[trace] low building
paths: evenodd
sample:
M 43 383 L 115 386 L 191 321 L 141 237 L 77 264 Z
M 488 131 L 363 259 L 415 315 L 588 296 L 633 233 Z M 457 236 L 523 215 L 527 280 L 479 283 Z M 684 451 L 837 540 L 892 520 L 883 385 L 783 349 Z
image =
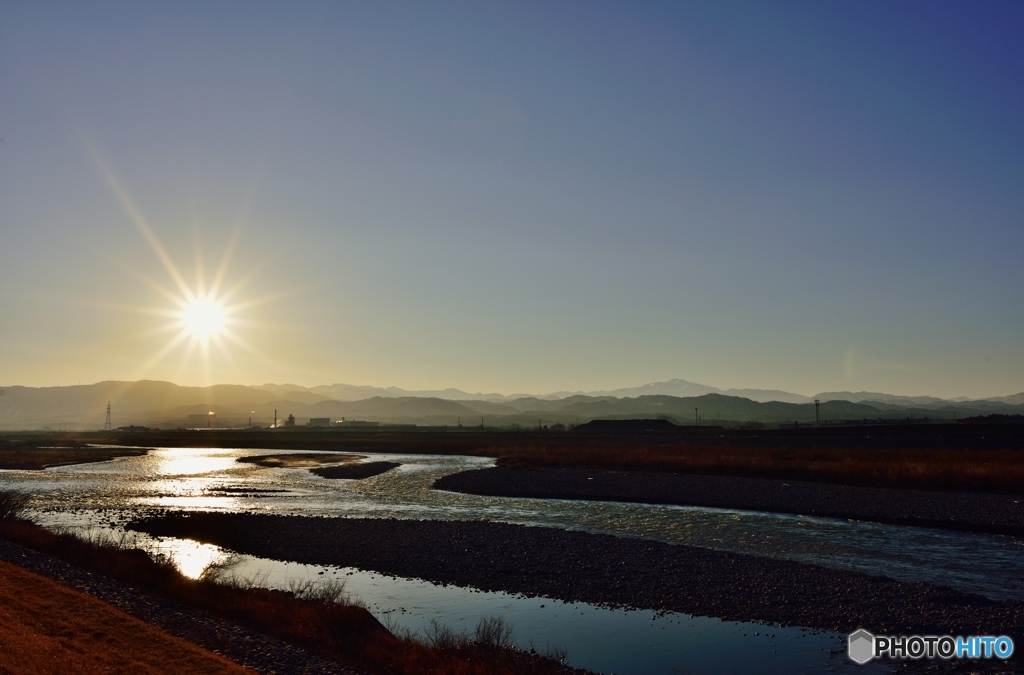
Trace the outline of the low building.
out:
M 327 418 L 310 418 L 306 426 L 315 427 L 331 427 L 331 418 Z

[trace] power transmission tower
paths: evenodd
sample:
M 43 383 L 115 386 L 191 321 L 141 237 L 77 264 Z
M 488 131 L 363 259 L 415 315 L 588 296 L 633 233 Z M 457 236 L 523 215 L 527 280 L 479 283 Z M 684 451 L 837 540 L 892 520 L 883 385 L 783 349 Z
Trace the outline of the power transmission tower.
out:
M 819 413 L 820 401 L 821 400 L 815 399 L 815 403 L 816 425 L 820 427 L 820 417 Z
M 108 401 L 104 426 L 104 430 L 112 430 L 111 413 L 111 409 L 110 402 Z

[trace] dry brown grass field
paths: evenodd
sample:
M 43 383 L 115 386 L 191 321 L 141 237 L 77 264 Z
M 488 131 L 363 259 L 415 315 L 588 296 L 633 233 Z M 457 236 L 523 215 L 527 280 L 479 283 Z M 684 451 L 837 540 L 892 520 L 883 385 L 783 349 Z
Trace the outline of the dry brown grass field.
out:
M 735 445 L 706 446 L 682 442 L 671 445 L 593 446 L 546 444 L 493 449 L 498 464 L 505 466 L 559 467 L 767 477 L 876 487 L 1024 493 L 1024 452 L 1016 450 L 930 449 L 870 449 L 788 448 Z
M 107 461 L 120 456 L 136 456 L 145 454 L 146 449 L 122 448 L 99 448 L 77 447 L 32 448 L 0 447 L 0 469 L 37 470 L 49 467 Z
M 231 675 L 253 672 L 128 615 L 105 603 L 11 564 L 0 561 L 0 673 L 60 674 L 75 673 L 187 674 L 202 673 Z

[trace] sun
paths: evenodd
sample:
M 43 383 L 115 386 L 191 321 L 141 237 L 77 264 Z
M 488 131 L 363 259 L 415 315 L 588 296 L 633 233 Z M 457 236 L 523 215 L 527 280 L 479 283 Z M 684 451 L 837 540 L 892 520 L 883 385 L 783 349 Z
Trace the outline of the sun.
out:
M 224 333 L 227 318 L 225 309 L 213 300 L 196 298 L 189 301 L 181 311 L 181 326 L 192 337 L 204 341 L 218 338 Z
M 155 335 L 170 334 L 170 339 L 144 363 L 138 365 L 133 379 L 141 379 L 173 352 L 182 352 L 182 357 L 178 369 L 179 377 L 186 371 L 194 355 L 200 357 L 207 381 L 212 376 L 211 357 L 221 356 L 220 362 L 237 371 L 234 355 L 240 350 L 265 363 L 274 361 L 272 357 L 263 353 L 238 333 L 239 329 L 266 327 L 261 323 L 245 316 L 249 310 L 278 299 L 290 292 L 281 290 L 258 297 L 244 297 L 246 285 L 256 275 L 254 270 L 228 286 L 228 269 L 235 248 L 240 239 L 245 213 L 238 218 L 220 261 L 211 277 L 207 277 L 197 233 L 195 275 L 194 283 L 190 283 L 165 249 L 153 228 L 130 196 L 127 189 L 88 138 L 83 135 L 82 139 L 115 197 L 159 260 L 171 283 L 162 283 L 143 273 L 135 272 L 136 278 L 162 296 L 166 303 L 163 307 L 112 305 L 116 309 L 161 317 L 165 320 L 125 339 L 148 339 Z
M 138 278 L 156 291 L 170 303 L 169 307 L 138 308 L 145 313 L 163 317 L 167 320 L 149 330 L 142 332 L 140 336 L 168 333 L 172 336 L 139 370 L 140 378 L 181 346 L 183 350 L 179 374 L 196 354 L 200 358 L 208 379 L 211 371 L 211 358 L 218 354 L 229 367 L 236 368 L 232 352 L 241 350 L 262 360 L 269 358 L 238 334 L 238 329 L 261 325 L 238 315 L 246 310 L 273 300 L 275 295 L 240 300 L 237 296 L 245 284 L 245 280 L 224 291 L 222 286 L 229 258 L 226 254 L 211 284 L 204 282 L 204 274 L 197 270 L 197 278 L 194 285 L 189 285 L 174 264 L 164 256 L 165 266 L 175 285 L 169 288 L 142 275 Z

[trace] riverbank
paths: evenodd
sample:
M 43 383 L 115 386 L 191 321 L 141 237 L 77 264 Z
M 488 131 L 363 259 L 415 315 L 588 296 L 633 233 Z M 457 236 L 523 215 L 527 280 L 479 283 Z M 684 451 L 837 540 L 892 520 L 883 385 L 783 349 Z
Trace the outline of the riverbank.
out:
M 149 448 L 119 448 L 79 446 L 69 447 L 24 447 L 17 445 L 0 445 L 0 469 L 13 470 L 41 470 L 51 467 L 109 461 L 118 457 L 127 457 L 146 455 Z
M 607 605 L 669 611 L 741 621 L 756 621 L 846 632 L 863 627 L 877 634 L 926 634 L 947 633 L 1024 635 L 1024 603 L 995 601 L 945 588 L 787 561 L 651 541 L 541 527 L 530 527 L 482 521 L 429 521 L 328 518 L 215 513 L 174 514 L 135 522 L 129 527 L 155 535 L 185 537 L 256 556 L 310 564 L 347 566 L 438 583 Z
M 647 439 L 635 436 L 616 446 L 608 443 L 570 444 L 563 441 L 526 443 L 496 451 L 496 466 L 515 468 L 564 468 L 597 471 L 637 471 L 658 473 L 765 478 L 878 488 L 1024 495 L 1024 451 L 1017 436 L 1009 434 L 999 439 L 1000 446 L 985 445 L 985 437 L 972 439 L 968 442 L 949 437 L 931 438 L 925 435 L 896 438 L 878 438 L 879 429 L 871 429 L 872 433 L 858 438 L 795 437 L 766 433 L 750 438 L 724 434 L 717 438 L 683 439 L 674 444 L 652 444 Z
M 300 583 L 289 592 L 260 588 L 256 583 L 231 577 L 230 566 L 209 569 L 198 579 L 185 578 L 166 558 L 155 558 L 132 546 L 132 539 L 81 539 L 69 533 L 54 533 L 16 516 L 24 499 L 0 492 L 0 508 L 7 501 L 13 507 L 0 510 L 0 558 L 99 598 L 143 620 L 262 673 L 298 672 L 309 673 L 364 673 L 385 675 L 421 675 L 459 673 L 466 675 L 514 675 L 540 673 L 567 675 L 586 672 L 562 665 L 557 658 L 520 651 L 504 642 L 503 624 L 482 622 L 474 634 L 440 633 L 423 641 L 390 633 L 363 606 L 347 602 L 343 585 L 333 582 Z
M 635 471 L 768 478 L 881 488 L 1024 494 L 1024 424 L 923 424 L 755 429 L 728 429 L 713 427 L 680 427 L 667 432 L 619 430 L 558 432 L 473 428 L 370 428 L 149 430 L 74 433 L 0 433 L 0 447 L 72 446 L 88 443 L 142 447 L 202 447 L 286 449 L 358 454 L 370 453 L 470 455 L 494 457 L 499 466 L 542 468 L 562 467 L 600 471 Z
M 92 597 L 10 563 L 0 561 L 0 655 L 0 672 L 46 674 L 113 672 L 183 675 L 200 672 L 221 675 L 242 675 L 255 672 L 174 636 Z
M 439 479 L 434 488 L 486 496 L 636 502 L 764 511 L 969 531 L 1024 536 L 1024 497 L 1017 495 L 892 489 L 818 483 L 768 478 L 616 471 L 599 471 L 569 468 L 521 468 L 496 467 L 456 473 Z

